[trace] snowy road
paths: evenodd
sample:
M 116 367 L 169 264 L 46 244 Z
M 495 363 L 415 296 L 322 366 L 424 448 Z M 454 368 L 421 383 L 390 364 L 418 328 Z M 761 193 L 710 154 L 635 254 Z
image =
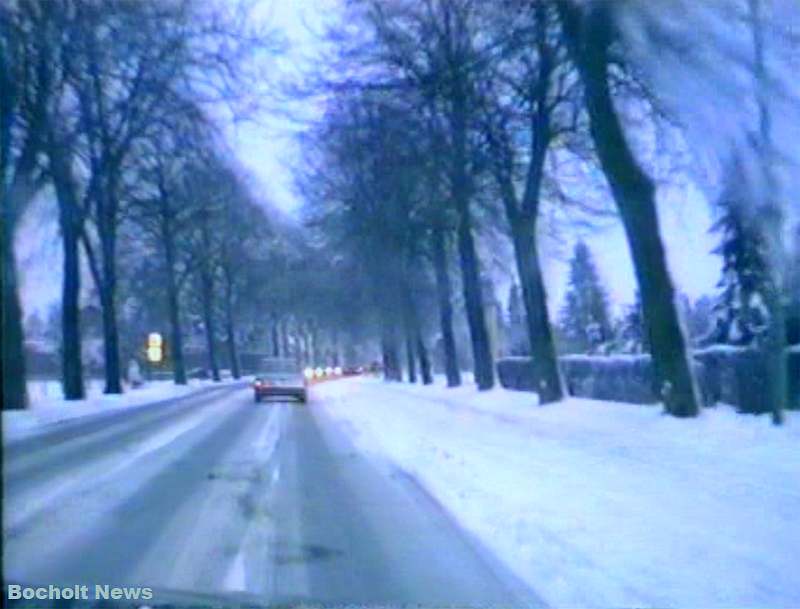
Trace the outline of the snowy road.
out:
M 389 463 L 356 451 L 343 428 L 326 414 L 327 404 L 313 394 L 309 406 L 277 403 L 254 405 L 249 390 L 225 388 L 159 407 L 147 407 L 60 426 L 59 431 L 4 446 L 4 560 L 6 580 L 27 583 L 142 585 L 158 590 L 184 590 L 222 594 L 249 593 L 268 603 L 305 600 L 327 603 L 424 603 L 428 605 L 535 605 L 541 602 L 446 515 L 437 502 L 410 476 Z

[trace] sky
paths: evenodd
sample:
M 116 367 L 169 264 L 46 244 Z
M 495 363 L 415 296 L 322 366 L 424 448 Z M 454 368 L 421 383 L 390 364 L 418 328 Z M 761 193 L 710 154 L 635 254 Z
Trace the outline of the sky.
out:
M 299 149 L 294 136 L 302 127 L 301 123 L 287 117 L 284 110 L 289 107 L 292 117 L 314 117 L 315 108 L 311 102 L 294 102 L 289 106 L 281 99 L 269 100 L 252 121 L 229 124 L 225 130 L 229 145 L 242 163 L 251 173 L 262 198 L 292 216 L 296 216 L 302 203 L 292 186 L 292 169 L 299 161 Z M 719 277 L 720 259 L 710 254 L 715 244 L 715 237 L 707 233 L 711 223 L 708 205 L 699 189 L 662 195 L 659 209 L 669 266 L 677 288 L 693 299 L 712 292 Z M 60 295 L 60 275 L 53 269 L 60 269 L 60 251 L 53 203 L 46 200 L 50 193 L 38 204 L 22 226 L 17 239 L 22 282 L 22 299 L 26 314 L 35 311 L 42 315 L 57 302 Z M 337 0 L 263 0 L 255 6 L 254 18 L 276 30 L 286 40 L 286 49 L 273 66 L 276 82 L 285 77 L 293 78 L 310 61 L 317 61 L 323 52 L 315 34 L 322 28 L 328 19 L 335 18 L 340 5 Z M 611 303 L 618 312 L 626 305 L 632 303 L 636 284 L 626 241 L 620 223 L 613 223 L 610 227 L 588 234 L 581 234 L 594 254 L 599 273 L 608 290 Z M 567 266 L 562 245 L 561 251 L 545 247 L 542 262 L 547 282 L 551 313 L 555 316 L 564 296 Z M 563 234 L 561 242 L 573 243 L 578 233 Z M 504 301 L 507 294 L 497 294 Z M 48 216 L 50 222 L 40 222 Z
M 703 195 L 692 186 L 685 192 L 664 193 L 658 205 L 662 237 L 666 252 L 668 265 L 676 290 L 683 292 L 693 301 L 704 295 L 712 295 L 720 277 L 721 261 L 719 257 L 710 253 L 717 243 L 718 236 L 708 233 L 712 223 L 709 207 Z M 591 251 L 602 283 L 608 292 L 610 303 L 615 313 L 619 314 L 634 301 L 636 283 L 632 261 L 621 222 L 614 219 L 591 231 L 567 231 L 559 237 L 560 244 L 543 244 L 542 263 L 547 284 L 550 313 L 555 315 L 561 306 L 567 289 L 568 258 L 575 241 L 582 239 Z

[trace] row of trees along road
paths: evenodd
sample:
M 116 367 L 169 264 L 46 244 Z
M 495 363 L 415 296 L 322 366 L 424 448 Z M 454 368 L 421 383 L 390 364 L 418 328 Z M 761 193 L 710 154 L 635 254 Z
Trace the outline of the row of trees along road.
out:
M 275 52 L 274 37 L 245 26 L 248 16 L 238 5 L 180 0 L 165 2 L 144 0 L 107 2 L 16 0 L 0 6 L 0 165 L 3 230 L 2 380 L 4 409 L 24 408 L 27 400 L 22 315 L 13 242 L 18 222 L 36 195 L 54 193 L 63 250 L 61 344 L 64 396 L 70 400 L 84 397 L 81 322 L 82 269 L 88 267 L 102 311 L 105 393 L 122 393 L 121 352 L 133 347 L 120 344 L 120 311 L 129 316 L 131 299 L 146 307 L 140 273 L 144 267 L 159 271 L 148 283 L 159 283 L 164 276 L 166 289 L 155 292 L 154 302 L 166 301 L 176 382 L 187 382 L 182 356 L 182 309 L 201 300 L 211 368 L 218 379 L 214 350 L 215 320 L 220 317 L 236 374 L 236 307 L 253 284 L 243 260 L 266 256 L 255 247 L 257 228 L 268 223 L 220 142 L 208 112 L 239 115 L 260 90 L 251 83 L 264 81 L 253 59 Z
M 711 12 L 693 11 L 683 0 L 670 4 L 516 0 L 502 5 L 468 0 L 356 0 L 343 6 L 342 22 L 327 33 L 328 56 L 307 84 L 321 116 L 305 133 L 297 183 L 305 201 L 306 227 L 302 230 L 265 211 L 210 118 L 251 110 L 268 78 L 258 69 L 276 49 L 273 37 L 246 27 L 248 15 L 236 5 L 192 0 L 98 2 L 18 0 L 0 6 L 0 166 L 2 206 L 3 407 L 25 406 L 24 338 L 14 241 L 20 219 L 38 194 L 54 194 L 63 249 L 61 345 L 64 392 L 69 400 L 84 396 L 81 319 L 82 278 L 88 273 L 101 311 L 105 391 L 121 392 L 121 363 L 133 353 L 145 325 L 159 319 L 168 327 L 176 382 L 186 382 L 187 371 L 182 352 L 186 332 L 203 335 L 212 377 L 219 377 L 218 349 L 222 345 L 236 375 L 241 344 L 270 344 L 273 354 L 297 353 L 304 361 L 365 357 L 363 346 L 376 336 L 388 378 L 431 379 L 432 351 L 442 354 L 448 385 L 457 386 L 465 360 L 471 361 L 480 390 L 495 384 L 488 279 L 502 232 L 511 246 L 533 376 L 543 404 L 564 397 L 541 263 L 545 211 L 612 207 L 623 224 L 638 284 L 642 325 L 666 411 L 676 416 L 696 416 L 698 402 L 656 212 L 660 163 L 683 152 L 640 145 L 650 134 L 668 130 L 691 149 L 706 144 L 689 128 L 703 96 L 688 110 L 675 102 L 674 88 L 707 81 L 707 96 L 718 95 L 713 83 L 739 71 L 752 75 L 752 86 L 729 86 L 733 97 L 751 96 L 756 118 L 743 118 L 715 156 L 730 186 L 717 203 L 725 212 L 725 239 L 757 241 L 763 266 L 757 289 L 766 312 L 757 343 L 768 363 L 773 421 L 780 422 L 786 393 L 782 293 L 784 282 L 783 203 L 775 159 L 781 158 L 772 128 L 771 92 L 784 101 L 791 96 L 770 71 L 793 33 L 781 30 L 774 9 L 754 0 Z M 670 28 L 675 10 L 687 10 L 699 29 L 703 19 L 736 18 L 746 34 L 730 46 L 712 37 L 702 41 L 713 53 L 684 54 L 695 29 Z M 651 67 L 676 56 L 682 68 L 666 78 Z
M 348 4 L 343 26 L 334 26 L 325 38 L 335 59 L 311 78 L 310 90 L 321 97 L 326 112 L 307 135 L 305 168 L 298 172 L 311 222 L 330 253 L 351 260 L 367 290 L 380 327 L 382 350 L 388 378 L 399 378 L 399 328 L 408 327 L 426 284 L 435 290 L 448 384 L 458 385 L 457 349 L 453 339 L 453 285 L 461 285 L 476 383 L 481 390 L 494 386 L 494 372 L 481 280 L 480 235 L 500 225 L 508 231 L 513 248 L 534 378 L 543 404 L 563 397 L 539 254 L 542 204 L 589 206 L 588 190 L 605 191 L 624 227 L 639 289 L 646 336 L 660 393 L 668 413 L 683 418 L 697 415 L 699 403 L 656 213 L 657 177 L 650 172 L 655 162 L 630 141 L 640 134 L 625 129 L 646 123 L 660 129 L 680 130 L 680 118 L 659 101 L 659 91 L 640 72 L 627 38 L 643 37 L 653 49 L 677 49 L 681 39 L 652 18 L 659 10 L 606 2 L 579 3 L 575 1 L 483 3 L 467 0 L 360 0 Z M 781 318 L 775 289 L 769 288 L 771 317 L 768 347 L 773 383 L 770 397 L 777 423 L 783 408 Z M 754 37 L 755 74 L 766 87 L 758 0 L 750 0 L 748 22 Z M 744 219 L 757 234 L 781 234 L 777 201 L 767 223 L 750 213 Z M 566 176 L 577 171 L 588 178 L 585 190 L 577 195 L 565 187 Z M 768 110 L 763 93 L 759 97 L 761 139 L 768 139 Z M 780 248 L 773 247 L 769 267 L 772 273 L 780 273 Z M 449 275 L 451 245 L 457 255 L 458 278 Z M 499 202 L 504 219 L 491 212 Z M 603 184 L 592 183 L 591 176 L 602 176 Z M 770 286 L 780 285 L 772 274 Z

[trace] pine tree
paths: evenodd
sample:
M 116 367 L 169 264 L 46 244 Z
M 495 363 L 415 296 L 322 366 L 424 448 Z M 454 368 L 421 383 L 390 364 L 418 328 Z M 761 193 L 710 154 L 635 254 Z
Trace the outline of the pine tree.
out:
M 598 276 L 589 248 L 582 240 L 576 244 L 570 264 L 568 290 L 560 318 L 560 329 L 569 348 L 583 352 L 593 351 L 612 337 L 611 327 L 607 296 Z
M 714 307 L 716 303 L 714 297 L 707 295 L 703 295 L 694 302 L 689 308 L 688 315 L 685 319 L 686 326 L 689 336 L 695 344 L 702 345 L 705 337 L 707 336 L 714 317 Z
M 765 256 L 765 243 L 743 218 L 743 207 L 736 199 L 738 180 L 730 180 L 718 203 L 722 213 L 710 230 L 721 234 L 721 243 L 712 252 L 722 257 L 722 276 L 717 285 L 719 293 L 713 309 L 714 317 L 712 336 L 713 342 L 746 345 L 751 344 L 767 327 L 768 317 L 762 295 L 762 291 L 768 278 L 768 272 Z
M 620 325 L 618 340 L 622 345 L 622 351 L 628 353 L 649 353 L 650 349 L 649 338 L 647 334 L 640 291 L 636 289 L 634 304 L 628 306 Z

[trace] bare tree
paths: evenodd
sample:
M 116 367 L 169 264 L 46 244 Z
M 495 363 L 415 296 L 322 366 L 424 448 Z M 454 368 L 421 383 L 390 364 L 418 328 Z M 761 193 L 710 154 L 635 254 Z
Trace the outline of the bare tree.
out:
M 185 108 L 180 119 L 171 125 L 156 130 L 141 146 L 138 161 L 141 166 L 138 170 L 139 194 L 131 197 L 129 217 L 141 228 L 144 237 L 149 238 L 162 255 L 166 291 L 165 298 L 169 319 L 170 335 L 169 348 L 175 384 L 187 384 L 185 361 L 180 292 L 197 263 L 192 258 L 198 254 L 189 247 L 187 235 L 197 218 L 198 207 L 195 203 L 192 186 L 188 183 L 195 175 L 188 170 L 212 153 L 215 143 L 204 130 L 210 129 L 201 113 Z
M 494 370 L 481 293 L 480 272 L 474 234 L 473 201 L 477 186 L 475 178 L 479 168 L 479 156 L 474 130 L 477 113 L 475 89 L 487 50 L 480 43 L 481 16 L 476 3 L 464 0 L 447 0 L 442 2 L 415 3 L 400 1 L 389 3 L 367 2 L 366 20 L 373 28 L 378 46 L 367 61 L 378 62 L 393 70 L 402 87 L 415 89 L 420 99 L 419 111 L 429 114 L 436 136 L 446 147 L 448 198 L 457 213 L 457 248 L 462 276 L 464 299 L 471 339 L 476 381 L 479 389 L 490 389 L 494 384 Z
M 43 183 L 39 158 L 45 144 L 47 112 L 52 93 L 51 46 L 54 26 L 46 3 L 31 1 L 0 7 L 0 197 L 2 220 L 0 243 L 2 250 L 2 379 L 3 409 L 23 409 L 27 402 L 25 357 L 21 307 L 18 290 L 17 268 L 13 244 L 18 220 Z
M 570 0 L 559 0 L 557 6 L 570 54 L 580 73 L 595 148 L 620 213 L 632 255 L 637 281 L 640 287 L 658 389 L 668 412 L 679 417 L 697 416 L 699 404 L 675 301 L 675 291 L 667 268 L 655 204 L 655 185 L 636 160 L 626 138 L 609 89 L 609 51 L 615 36 L 612 4 L 596 3 L 583 8 Z
M 447 253 L 446 232 L 440 228 L 435 228 L 431 231 L 432 257 L 436 280 L 437 299 L 439 307 L 441 332 L 445 363 L 445 370 L 448 387 L 455 387 L 461 385 L 461 378 L 456 345 L 453 328 L 453 317 L 452 294 Z
M 538 224 L 548 151 L 554 141 L 563 137 L 575 127 L 574 69 L 568 61 L 557 28 L 554 6 L 536 2 L 531 8 L 524 5 L 512 15 L 498 14 L 495 35 L 504 50 L 491 65 L 486 78 L 480 81 L 483 116 L 482 126 L 486 139 L 491 172 L 495 179 L 511 231 L 517 270 L 522 293 L 534 381 L 542 404 L 562 399 L 562 388 L 547 305 L 546 292 L 538 254 Z
M 758 205 L 759 213 L 748 217 L 749 223 L 754 223 L 766 247 L 767 275 L 764 287 L 764 298 L 769 317 L 766 331 L 760 347 L 766 366 L 766 400 L 771 408 L 773 424 L 781 425 L 787 403 L 786 321 L 781 292 L 784 285 L 785 254 L 780 236 L 783 234 L 783 215 L 774 167 L 776 159 L 772 133 L 772 120 L 769 101 L 769 91 L 764 30 L 764 7 L 761 0 L 748 0 L 748 19 L 752 35 L 753 57 L 753 76 L 758 112 L 758 128 L 755 147 L 760 171 L 764 180 L 763 199 Z
M 405 295 L 403 285 L 403 265 L 415 242 L 421 236 L 416 211 L 421 201 L 417 191 L 418 165 L 413 145 L 406 135 L 413 122 L 405 122 L 410 118 L 402 102 L 394 103 L 380 94 L 354 94 L 350 98 L 343 96 L 332 105 L 325 122 L 308 142 L 309 169 L 302 179 L 309 208 L 309 221 L 339 253 L 354 261 L 355 271 L 365 278 L 374 311 L 379 319 L 380 334 L 386 377 L 392 380 L 400 380 L 399 343 L 398 328 L 403 328 Z M 412 339 L 408 354 L 413 356 L 414 348 Z
M 85 141 L 85 157 L 90 177 L 90 204 L 92 229 L 83 232 L 83 243 L 98 290 L 103 311 L 106 393 L 121 393 L 116 301 L 117 274 L 116 261 L 118 228 L 126 205 L 125 189 L 137 148 L 163 124 L 168 124 L 176 111 L 190 111 L 195 104 L 228 103 L 233 107 L 244 89 L 243 61 L 250 54 L 257 53 L 267 43 L 263 38 L 246 36 L 241 14 L 232 19 L 192 0 L 182 0 L 173 3 L 145 2 L 117 2 L 112 4 L 76 3 L 73 8 L 76 16 L 72 33 L 72 86 L 79 101 L 81 128 Z
M 62 349 L 62 384 L 64 397 L 68 400 L 79 400 L 85 397 L 83 373 L 80 308 L 81 274 L 80 269 L 80 238 L 83 228 L 84 216 L 74 168 L 74 153 L 68 137 L 57 131 L 51 122 L 47 146 L 49 165 L 49 173 L 55 189 L 59 210 L 59 224 L 61 232 L 64 259 L 63 266 L 61 307 Z

